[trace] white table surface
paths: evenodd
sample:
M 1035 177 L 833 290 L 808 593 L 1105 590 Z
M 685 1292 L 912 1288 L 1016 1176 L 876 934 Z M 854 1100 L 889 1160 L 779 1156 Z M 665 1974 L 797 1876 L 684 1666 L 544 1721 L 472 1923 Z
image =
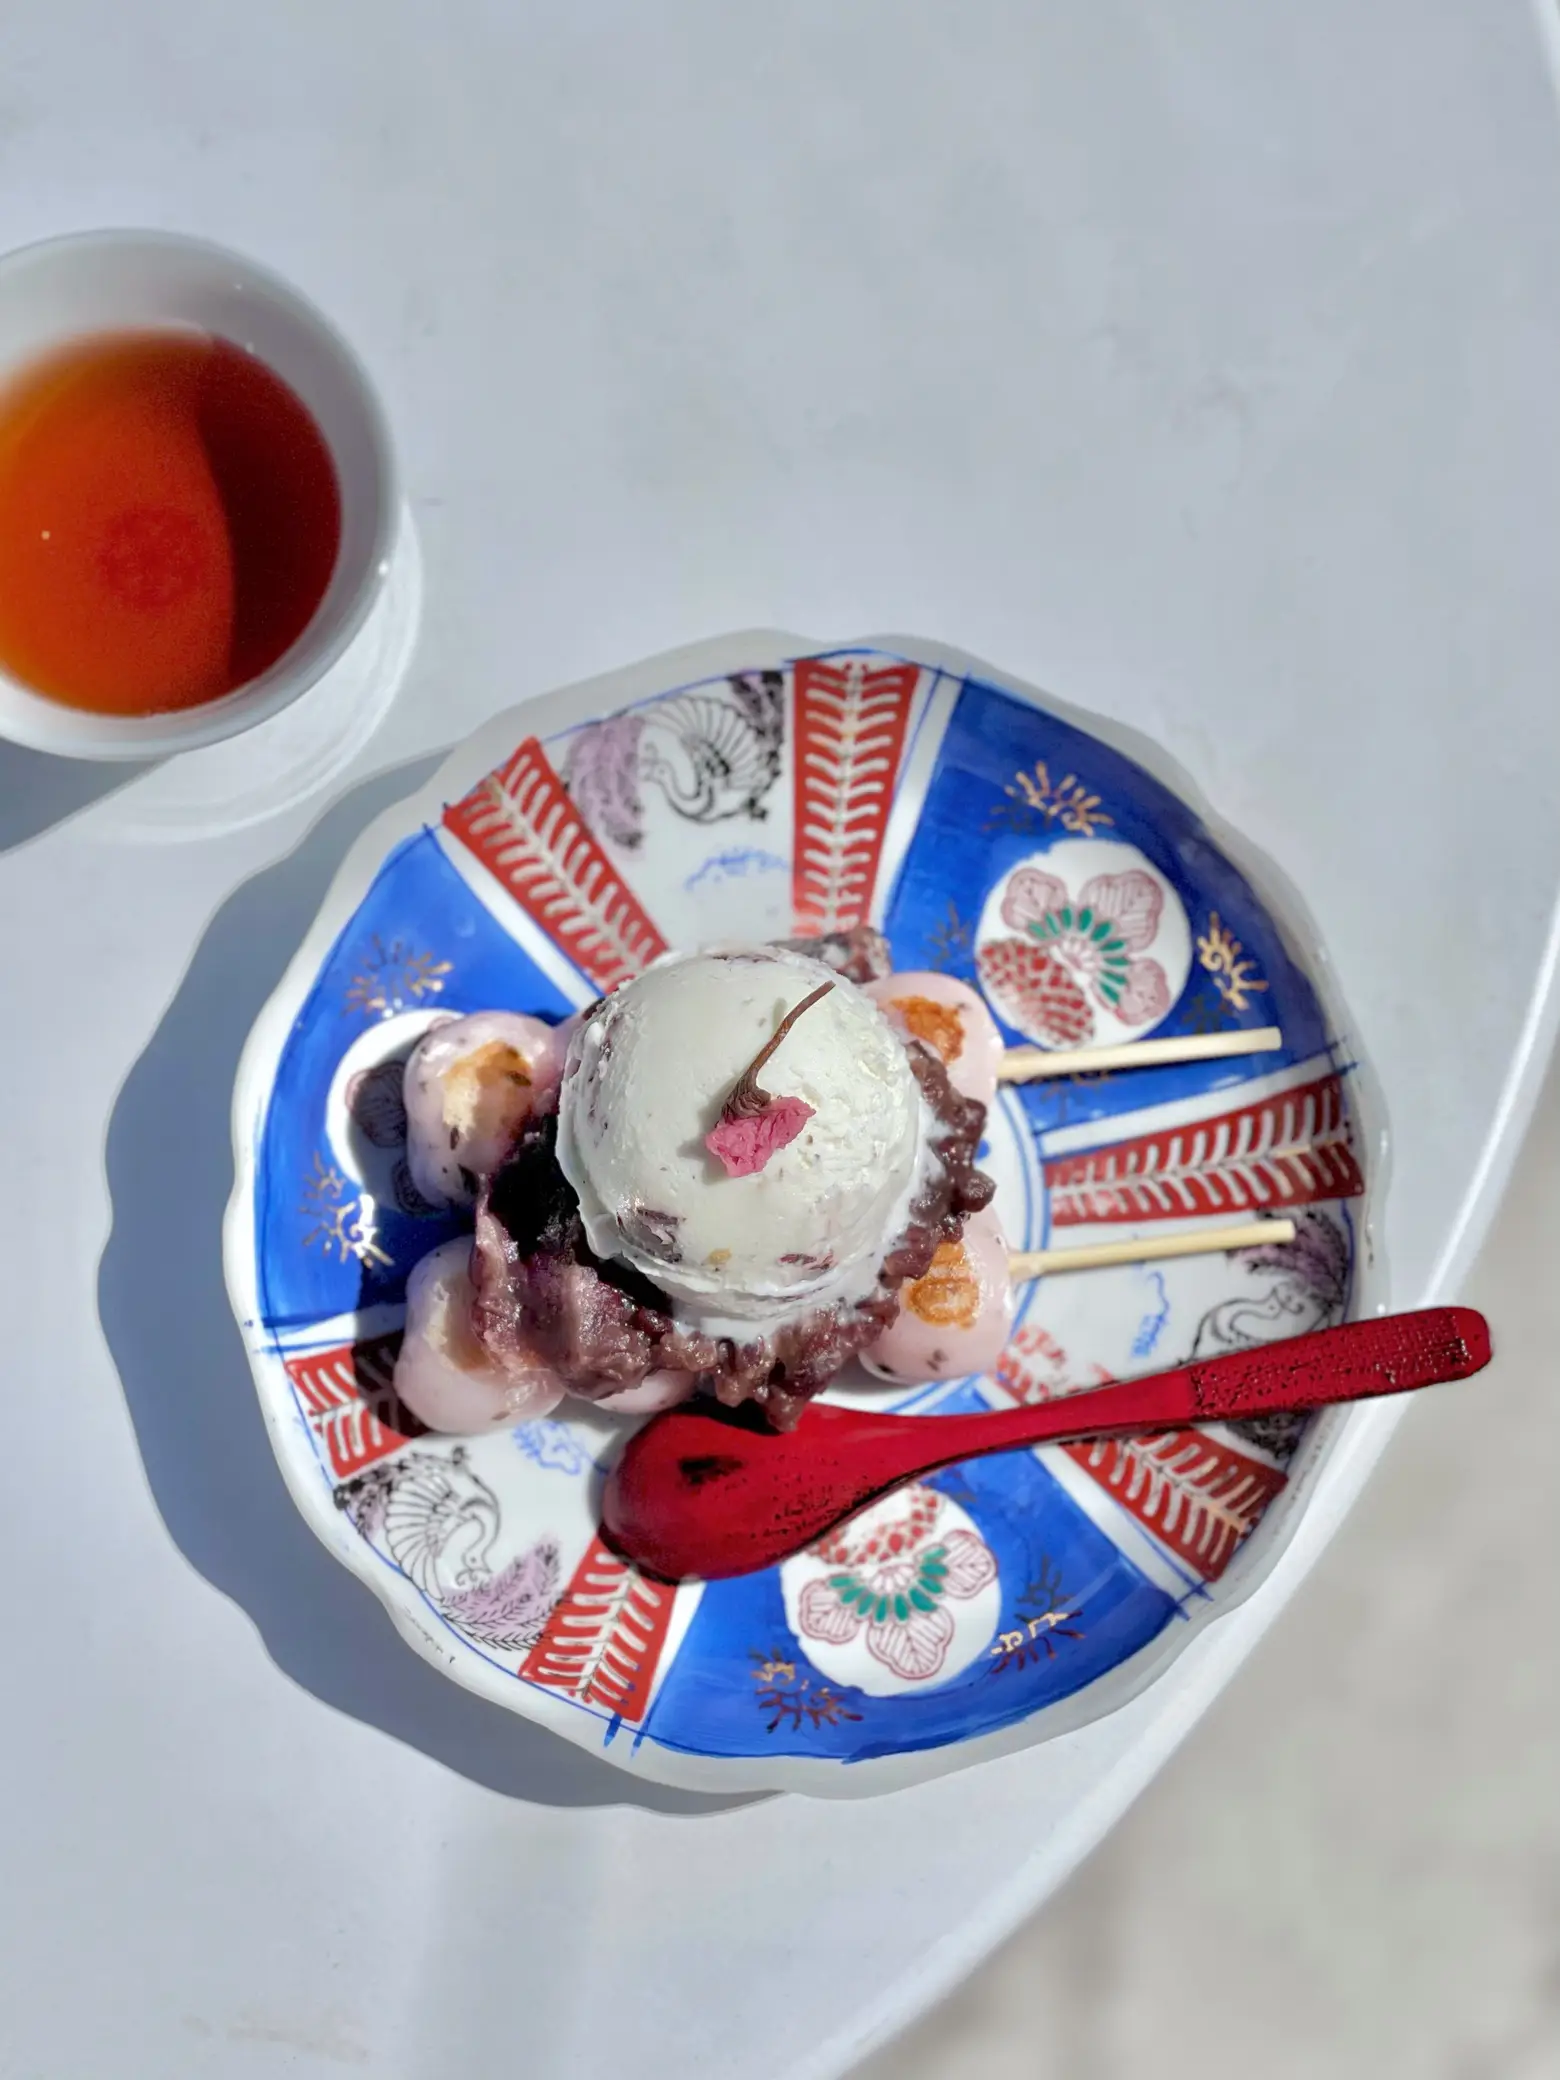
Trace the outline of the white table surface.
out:
M 1385 1244 L 1402 1304 L 1455 1286 L 1503 1180 L 1552 1031 L 1560 524 L 1560 153 L 1539 25 L 1516 0 L 1315 0 L 1304 10 L 1233 0 L 988 0 L 534 5 L 534 0 L 275 0 L 269 5 L 53 0 L 0 18 L 0 244 L 115 221 L 183 226 L 252 249 L 324 300 L 368 355 L 397 423 L 427 570 L 422 635 L 407 681 L 358 776 L 418 759 L 511 700 L 719 629 L 923 630 L 1154 735 L 1307 895 L 1381 1076 L 1396 1136 Z M 12 1437 L 0 1538 L 8 1588 L 0 1859 L 0 2071 L 22 2075 L 486 2074 L 822 2079 L 958 1976 L 1094 1842 L 1184 1735 L 1294 1587 L 1391 1427 L 1387 1412 L 1358 1429 L 1278 1574 L 1133 1707 L 1087 1732 L 915 1791 L 847 1808 L 783 1798 L 726 1808 L 641 1786 L 443 1684 L 296 1519 L 272 1463 L 218 1277 L 230 1078 L 241 1040 L 353 832 L 410 778 L 381 779 L 248 828 L 197 842 L 150 843 L 130 787 L 0 750 L 0 1140 L 10 1176 L 0 1207 Z
M 1511 1185 L 1463 1293 L 1495 1326 L 1497 1362 L 1476 1384 L 1417 1397 L 1366 1491 L 1288 1611 L 1185 1744 L 1082 1870 L 938 2011 L 857 2070 L 865 2080 L 1560 2080 L 1560 1976 L 1555 1969 L 1560 1853 L 1560 1659 L 1535 1643 L 1560 1640 L 1560 1428 L 1554 1361 L 1560 1330 L 1560 1061 L 1554 1060 Z M 1166 1928 L 1195 1930 L 1195 1969 Z

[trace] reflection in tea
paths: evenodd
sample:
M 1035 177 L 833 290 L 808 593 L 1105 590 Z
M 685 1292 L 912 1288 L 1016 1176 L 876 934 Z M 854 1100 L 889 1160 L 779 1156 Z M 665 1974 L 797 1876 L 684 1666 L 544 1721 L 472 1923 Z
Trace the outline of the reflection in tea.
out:
M 199 705 L 247 684 L 280 659 L 308 626 L 329 584 L 341 540 L 341 499 L 333 458 L 308 408 L 278 376 L 241 347 L 194 331 L 107 333 L 73 342 L 19 373 L 0 396 L 0 669 L 62 703 L 107 714 L 150 714 Z

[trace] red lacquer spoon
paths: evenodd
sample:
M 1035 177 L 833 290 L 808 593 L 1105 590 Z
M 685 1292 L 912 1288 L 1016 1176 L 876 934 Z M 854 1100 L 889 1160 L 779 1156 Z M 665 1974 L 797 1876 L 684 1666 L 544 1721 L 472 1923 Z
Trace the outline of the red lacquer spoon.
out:
M 624 1556 L 666 1579 L 729 1577 L 771 1566 L 897 1485 L 943 1466 L 990 1452 L 1311 1408 L 1463 1379 L 1490 1361 L 1489 1325 L 1472 1308 L 1448 1307 L 1370 1319 L 1011 1411 L 907 1418 L 821 1403 L 810 1408 L 793 1432 L 775 1434 L 747 1415 L 727 1413 L 702 1400 L 656 1417 L 632 1438 L 606 1483 L 603 1501 L 604 1534 Z

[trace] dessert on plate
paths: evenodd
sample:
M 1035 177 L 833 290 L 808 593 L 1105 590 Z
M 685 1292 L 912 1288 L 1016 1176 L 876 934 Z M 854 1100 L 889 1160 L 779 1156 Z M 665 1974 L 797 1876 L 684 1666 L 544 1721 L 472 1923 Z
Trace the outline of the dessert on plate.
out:
M 560 1026 L 497 1010 L 442 1023 L 415 1050 L 404 1073 L 411 1178 L 431 1203 L 473 1207 L 473 1233 L 435 1249 L 412 1271 L 395 1388 L 421 1420 L 440 1430 L 473 1431 L 540 1415 L 569 1393 L 622 1412 L 649 1413 L 703 1391 L 730 1405 L 750 1402 L 781 1429 L 855 1356 L 889 1379 L 929 1379 L 980 1370 L 997 1356 L 1011 1321 L 1006 1247 L 989 1207 L 994 1185 L 975 1163 L 1002 1052 L 1000 1034 L 975 991 L 942 975 L 893 976 L 881 935 L 863 928 L 824 938 L 669 955 Z M 918 1281 L 927 1304 L 902 1314 L 901 1293 Z

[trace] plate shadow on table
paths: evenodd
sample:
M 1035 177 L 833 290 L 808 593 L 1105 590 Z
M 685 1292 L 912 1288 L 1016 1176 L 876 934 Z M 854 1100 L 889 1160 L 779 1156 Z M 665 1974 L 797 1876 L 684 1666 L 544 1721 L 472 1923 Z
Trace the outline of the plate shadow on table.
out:
M 98 761 L 58 757 L 0 740 L 0 855 L 57 826 L 146 773 L 156 761 Z
M 365 782 L 331 810 L 291 855 L 242 886 L 213 918 L 165 1017 L 126 1081 L 110 1121 L 106 1157 L 114 1220 L 99 1270 L 99 1315 L 122 1381 L 154 1499 L 171 1536 L 199 1573 L 248 1611 L 278 1667 L 324 1702 L 381 1729 L 489 1789 L 538 1803 L 569 1807 L 626 1803 L 669 1815 L 712 1814 L 752 1800 L 686 1793 L 640 1781 L 441 1676 L 400 1640 L 373 1594 L 326 1553 L 295 1508 L 275 1461 L 223 1280 L 220 1231 L 233 1176 L 229 1116 L 236 1065 L 248 1032 L 306 931 L 344 854 L 374 815 L 424 782 L 438 761 L 423 760 Z

